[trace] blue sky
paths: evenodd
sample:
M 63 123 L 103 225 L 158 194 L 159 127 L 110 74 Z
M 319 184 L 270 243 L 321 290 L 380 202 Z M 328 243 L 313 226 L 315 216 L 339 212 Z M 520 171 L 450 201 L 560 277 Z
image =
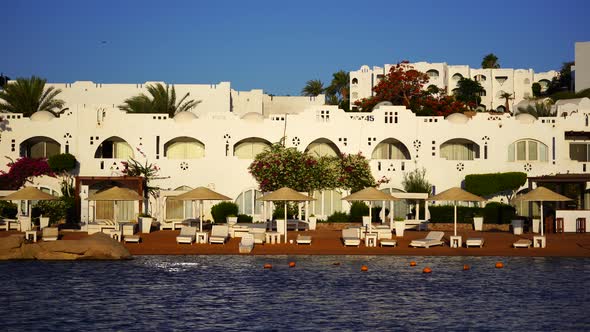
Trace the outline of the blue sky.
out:
M 0 28 L 1 34 L 0 71 L 13 78 L 34 75 L 44 77 L 50 82 L 73 82 L 77 80 L 89 80 L 99 83 L 142 83 L 146 81 L 206 84 L 229 80 L 235 90 L 259 89 L 278 95 L 298 95 L 308 79 L 319 79 L 328 84 L 333 73 L 339 70 L 357 70 L 361 65 L 378 66 L 403 60 L 438 62 L 460 65 L 464 64 L 479 68 L 483 56 L 491 52 L 497 55 L 502 68 L 532 68 L 536 71 L 559 70 L 562 62 L 574 60 L 574 42 L 590 40 L 590 26 L 586 1 L 436 1 L 387 1 L 208 1 L 91 1 L 0 1 Z

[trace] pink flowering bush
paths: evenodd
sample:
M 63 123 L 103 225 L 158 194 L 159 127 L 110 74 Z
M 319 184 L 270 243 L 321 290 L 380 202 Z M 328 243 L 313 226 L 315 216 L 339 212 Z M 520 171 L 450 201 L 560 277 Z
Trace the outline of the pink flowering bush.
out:
M 33 177 L 46 175 L 51 176 L 55 176 L 48 163 L 46 158 L 34 158 L 22 157 L 6 165 L 10 167 L 8 172 L 0 171 L 0 188 L 11 190 L 15 190 L 23 186 L 27 182 L 31 182 Z

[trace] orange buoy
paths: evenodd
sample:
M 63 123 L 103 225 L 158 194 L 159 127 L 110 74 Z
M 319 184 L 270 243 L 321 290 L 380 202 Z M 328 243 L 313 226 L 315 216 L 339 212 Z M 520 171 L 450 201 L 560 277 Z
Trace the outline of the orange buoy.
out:
M 368 267 L 366 265 L 362 265 L 364 266 L 361 266 L 361 271 L 365 271 L 364 272 L 368 271 Z
M 294 262 L 289 262 L 289 267 L 291 267 L 291 268 L 296 266 L 296 263 Z
M 264 269 L 272 269 L 272 264 L 267 263 L 265 264 L 264 265 Z
M 502 262 L 497 262 L 495 265 L 496 268 L 503 268 L 504 266 Z
M 410 264 L 410 266 L 416 266 L 416 262 L 415 261 L 411 261 Z
M 426 267 L 423 269 L 423 273 L 430 273 L 433 271 L 428 267 Z
M 466 264 L 463 265 L 463 270 L 470 270 L 470 266 Z

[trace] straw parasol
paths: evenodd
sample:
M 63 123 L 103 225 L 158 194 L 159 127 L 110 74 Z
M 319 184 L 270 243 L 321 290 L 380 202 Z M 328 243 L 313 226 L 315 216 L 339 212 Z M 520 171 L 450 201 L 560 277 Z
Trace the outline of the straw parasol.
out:
M 143 197 L 133 190 L 126 188 L 122 188 L 115 186 L 110 188 L 96 192 L 88 197 L 87 200 L 100 201 L 113 201 L 115 206 L 114 211 L 114 221 L 117 225 L 117 201 L 139 201 L 143 200 Z
M 457 207 L 456 202 L 459 201 L 479 201 L 477 202 L 485 201 L 485 199 L 481 197 L 468 192 L 462 189 L 457 187 L 453 187 L 429 198 L 429 200 L 438 201 L 452 201 L 454 206 L 454 236 L 457 236 Z
M 391 195 L 385 193 L 373 187 L 368 187 L 361 190 L 351 194 L 341 199 L 351 201 L 369 201 L 369 217 L 372 221 L 372 201 L 386 201 L 399 200 L 399 199 Z M 369 228 L 371 228 L 371 222 L 369 222 Z M 370 233 L 371 229 L 369 229 Z
M 0 200 L 4 200 L 8 201 L 15 200 L 24 200 L 28 201 L 33 200 L 56 200 L 59 198 L 52 195 L 44 192 L 34 187 L 25 187 L 11 194 L 4 197 L 0 198 Z M 29 203 L 28 208 L 28 216 L 31 217 L 31 206 Z
M 540 201 L 540 209 L 541 225 L 540 223 L 541 236 L 543 236 L 543 222 L 544 224 L 543 215 L 543 201 L 571 201 L 572 199 L 557 193 L 548 189 L 540 186 L 525 194 L 518 196 L 513 199 L 513 202 L 526 201 Z
M 202 221 L 204 217 L 203 212 L 203 200 L 231 200 L 231 198 L 227 196 L 223 195 L 205 187 L 199 187 L 192 190 L 182 194 L 172 197 L 172 199 L 178 200 L 189 201 L 193 201 L 193 207 L 194 205 L 194 201 L 200 201 L 200 232 L 202 232 Z
M 273 192 L 263 196 L 258 199 L 264 201 L 284 201 L 284 214 L 285 220 L 284 226 L 285 244 L 287 241 L 287 202 L 292 201 L 299 202 L 316 200 L 313 198 L 302 194 L 288 187 L 284 187 Z

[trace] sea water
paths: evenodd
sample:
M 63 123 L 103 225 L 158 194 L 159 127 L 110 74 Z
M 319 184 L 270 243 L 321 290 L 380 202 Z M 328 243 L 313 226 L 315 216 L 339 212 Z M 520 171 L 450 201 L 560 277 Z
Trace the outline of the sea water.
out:
M 340 256 L 339 256 L 139 256 L 129 261 L 42 262 L 38 261 L 0 262 L 0 297 L 2 305 L 0 316 L 0 331 L 172 331 L 179 330 L 279 331 L 310 330 L 332 331 L 457 330 L 518 331 L 590 330 L 590 259 L 582 258 Z M 505 265 L 500 270 L 494 266 L 499 260 Z M 433 273 L 421 273 L 427 265 Z M 264 264 L 272 264 L 272 269 L 265 269 Z M 289 267 L 289 262 L 296 262 L 296 267 Z M 360 271 L 365 264 L 369 271 Z M 417 262 L 415 267 L 410 266 L 411 261 Z

